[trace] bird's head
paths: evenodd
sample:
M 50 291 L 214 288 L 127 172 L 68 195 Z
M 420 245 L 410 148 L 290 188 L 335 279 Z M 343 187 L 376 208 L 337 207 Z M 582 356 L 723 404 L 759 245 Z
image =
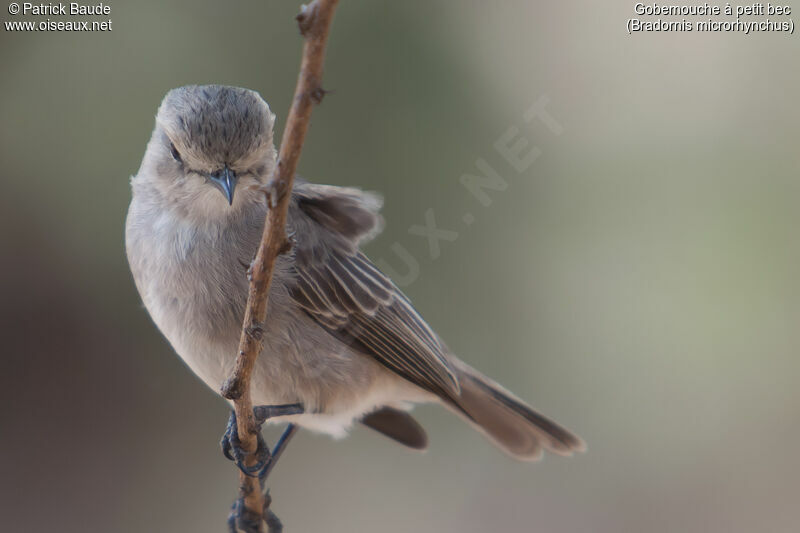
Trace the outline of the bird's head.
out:
M 247 89 L 216 85 L 182 87 L 171 90 L 165 97 L 158 111 L 155 128 L 140 173 L 147 175 L 166 200 L 186 209 L 213 217 L 220 216 L 251 201 L 264 198 L 252 186 L 266 182 L 273 168 L 276 156 L 273 140 L 274 117 L 267 104 L 258 93 Z

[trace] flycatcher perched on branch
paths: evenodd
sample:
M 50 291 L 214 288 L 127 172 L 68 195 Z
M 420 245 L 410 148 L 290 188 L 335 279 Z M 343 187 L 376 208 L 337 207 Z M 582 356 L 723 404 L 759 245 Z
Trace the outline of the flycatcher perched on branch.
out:
M 358 248 L 381 230 L 380 196 L 355 189 L 314 184 L 296 180 L 290 201 L 287 229 L 293 240 L 291 251 L 277 258 L 263 332 L 264 348 L 252 373 L 251 394 L 263 417 L 340 437 L 358 421 L 412 448 L 422 449 L 428 444 L 424 429 L 406 412 L 416 403 L 437 402 L 463 418 L 508 454 L 520 460 L 536 460 L 545 449 L 563 456 L 586 448 L 580 438 L 527 406 L 524 402 L 453 355 L 394 284 Z M 264 192 L 277 159 L 272 137 L 274 115 L 256 91 L 214 85 L 182 87 L 169 92 L 161 105 L 139 172 L 132 180 L 133 197 L 126 222 L 127 255 L 135 283 L 151 317 L 179 355 L 205 383 L 217 392 L 232 369 L 239 341 L 248 290 L 246 271 L 260 241 L 268 205 Z

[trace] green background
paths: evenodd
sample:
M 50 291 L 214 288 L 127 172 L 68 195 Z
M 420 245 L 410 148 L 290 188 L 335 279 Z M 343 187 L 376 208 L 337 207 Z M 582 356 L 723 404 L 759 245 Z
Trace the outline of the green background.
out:
M 341 1 L 331 36 L 324 87 L 333 91 L 314 114 L 299 172 L 311 180 L 378 190 L 386 196 L 386 230 L 366 251 L 401 268 L 391 246 L 399 242 L 419 263 L 419 276 L 404 290 L 455 352 L 585 438 L 590 451 L 572 459 L 549 457 L 539 464 L 515 464 L 456 418 L 433 406 L 416 410 L 432 441 L 426 454 L 413 453 L 360 428 L 342 442 L 301 432 L 270 479 L 275 509 L 290 531 L 583 532 L 794 532 L 800 522 L 800 463 L 796 451 L 800 437 L 800 285 L 800 219 L 799 37 L 780 34 L 625 33 L 634 2 Z M 2 239 L 0 397 L 0 526 L 4 531 L 117 532 L 222 530 L 238 477 L 217 446 L 228 407 L 188 371 L 154 327 L 141 305 L 127 268 L 122 237 L 131 175 L 136 172 L 161 98 L 170 88 L 189 83 L 224 83 L 257 89 L 273 107 L 281 132 L 296 78 L 301 44 L 294 22 L 296 2 L 114 1 L 110 33 L 0 33 L 0 235 Z M 518 173 L 494 150 L 494 142 L 512 126 L 543 153 L 527 171 Z M 483 157 L 509 184 L 484 207 L 458 182 Z M 408 232 L 432 208 L 439 227 L 459 232 L 432 260 L 426 240 Z M 525 123 L 522 113 L 544 94 L 564 133 L 555 135 L 538 121 Z M 9 16 L 3 4 L 2 21 L 41 19 Z

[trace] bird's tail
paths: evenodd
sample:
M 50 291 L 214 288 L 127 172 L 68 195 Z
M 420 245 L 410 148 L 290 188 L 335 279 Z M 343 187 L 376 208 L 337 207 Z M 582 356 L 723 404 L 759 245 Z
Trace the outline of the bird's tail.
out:
M 474 426 L 505 452 L 516 459 L 527 461 L 534 461 L 540 458 L 544 449 L 559 455 L 568 456 L 575 452 L 585 451 L 586 447 L 582 439 L 534 410 L 501 386 L 460 361 L 455 360 L 461 391 L 455 412 L 463 416 Z

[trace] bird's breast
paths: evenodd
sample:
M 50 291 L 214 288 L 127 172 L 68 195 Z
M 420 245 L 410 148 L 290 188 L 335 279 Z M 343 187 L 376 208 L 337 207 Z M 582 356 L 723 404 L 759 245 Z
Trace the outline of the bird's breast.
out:
M 217 226 L 197 227 L 165 212 L 148 217 L 131 220 L 135 213 L 132 205 L 126 237 L 129 260 L 136 284 L 146 308 L 156 324 L 180 356 L 207 383 L 217 390 L 232 365 L 245 308 L 247 293 L 246 265 L 253 253 L 247 234 L 230 227 L 225 228 Z

